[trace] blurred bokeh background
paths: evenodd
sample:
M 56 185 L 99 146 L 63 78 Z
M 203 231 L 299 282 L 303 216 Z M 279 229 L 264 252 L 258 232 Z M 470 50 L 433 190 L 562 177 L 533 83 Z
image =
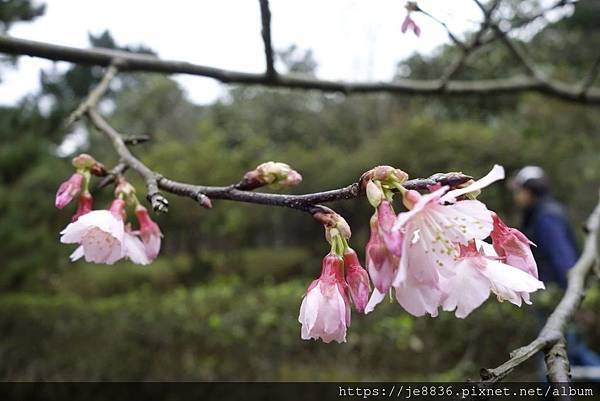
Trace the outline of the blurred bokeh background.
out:
M 385 304 L 366 317 L 354 314 L 346 345 L 301 341 L 298 311 L 304 290 L 320 270 L 320 260 L 328 250 L 321 228 L 302 212 L 215 200 L 213 210 L 204 210 L 189 200 L 170 196 L 170 213 L 156 217 L 165 235 L 163 251 L 155 263 L 146 268 L 122 262 L 112 266 L 71 263 L 67 257 L 74 249 L 58 243 L 58 232 L 69 222 L 73 209 L 56 210 L 52 202 L 57 185 L 71 173 L 70 159 L 75 152 L 86 151 L 110 167 L 118 161 L 103 137 L 84 124 L 66 132 L 61 123 L 102 76 L 102 69 L 71 66 L 62 70 L 47 69 L 41 76 L 40 90 L 0 109 L 0 378 L 24 380 L 101 379 L 186 380 L 457 380 L 476 377 L 480 367 L 502 363 L 509 351 L 531 340 L 537 330 L 532 307 L 490 301 L 463 321 L 445 312 L 437 318 L 412 318 L 396 304 Z M 416 178 L 443 171 L 462 171 L 475 177 L 485 173 L 497 162 L 511 172 L 529 163 L 543 166 L 551 177 L 555 196 L 567 205 L 575 227 L 579 228 L 597 201 L 600 178 L 600 109 L 532 94 L 474 97 L 429 98 L 380 95 L 346 96 L 313 92 L 226 87 L 218 100 L 201 106 L 191 102 L 178 82 L 166 76 L 141 74 L 122 74 L 101 106 L 113 126 L 128 134 L 147 134 L 153 139 L 132 149 L 147 164 L 173 179 L 210 185 L 231 184 L 262 161 L 274 160 L 288 163 L 304 175 L 304 183 L 292 192 L 301 193 L 341 187 L 355 181 L 366 170 L 377 164 L 393 164 Z M 527 44 L 548 74 L 567 80 L 577 80 L 591 68 L 600 42 L 600 13 L 596 3 L 583 1 L 572 16 L 540 29 Z M 443 46 L 428 55 L 415 55 L 399 62 L 397 77 L 438 78 L 457 51 Z M 508 76 L 518 71 L 503 48 L 483 52 L 459 77 L 465 79 Z M 331 206 L 349 221 L 353 231 L 352 245 L 363 257 L 371 209 L 366 200 L 336 203 Z M 600 350 L 600 291 L 590 290 L 580 316 L 590 347 Z M 315 75 L 319 66 L 309 50 L 292 46 L 277 53 L 283 71 Z M 1 1 L 0 28 L 6 32 L 11 22 L 36 19 L 44 10 L 27 1 Z M 520 219 L 505 184 L 496 184 L 483 193 L 482 200 L 516 226 Z M 89 36 L 89 45 L 152 52 L 150 47 L 115 42 L 109 31 Z M 553 289 L 536 295 L 534 302 L 550 308 L 561 293 Z M 109 204 L 110 188 L 95 193 L 97 208 Z M 536 378 L 533 362 L 520 370 L 515 378 Z M 14 59 L 3 57 L 0 72 L 18 68 Z M 130 173 L 140 192 L 145 192 L 142 183 Z M 596 43 L 596 52 L 577 43 Z

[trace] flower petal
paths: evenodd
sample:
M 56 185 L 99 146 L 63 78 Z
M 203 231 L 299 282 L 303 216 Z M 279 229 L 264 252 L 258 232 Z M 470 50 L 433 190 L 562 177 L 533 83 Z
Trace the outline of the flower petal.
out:
M 125 231 L 123 239 L 123 244 L 124 256 L 128 257 L 131 261 L 137 264 L 146 265 L 150 264 L 150 260 L 147 255 L 145 247 L 142 241 L 137 237 Z
M 499 165 L 494 165 L 491 171 L 485 176 L 471 184 L 466 187 L 453 190 L 449 191 L 446 195 L 442 197 L 442 201 L 453 202 L 460 196 L 469 193 L 479 190 L 488 186 L 494 182 L 505 178 L 505 172 L 503 167 Z

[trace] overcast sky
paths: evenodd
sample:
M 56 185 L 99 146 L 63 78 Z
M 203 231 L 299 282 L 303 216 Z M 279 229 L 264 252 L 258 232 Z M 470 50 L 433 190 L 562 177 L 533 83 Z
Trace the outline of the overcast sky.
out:
M 163 58 L 182 60 L 221 68 L 260 73 L 264 68 L 264 56 L 260 32 L 260 14 L 257 0 L 200 0 L 194 1 L 172 0 L 168 1 L 134 0 L 47 0 L 46 14 L 34 22 L 15 25 L 9 32 L 12 36 L 70 46 L 87 47 L 88 33 L 97 34 L 108 28 L 118 44 L 143 44 L 153 49 Z M 312 49 L 319 66 L 318 77 L 337 80 L 389 80 L 393 75 L 397 62 L 416 51 L 426 53 L 447 41 L 447 35 L 440 26 L 420 15 L 414 17 L 423 30 L 420 38 L 399 32 L 405 13 L 404 0 L 302 0 L 271 0 L 273 42 L 276 49 L 284 49 L 293 43 L 303 49 Z M 0 86 L 0 104 L 10 104 L 39 87 L 39 69 L 66 68 L 68 64 L 21 56 L 17 69 L 10 71 L 4 69 Z M 482 16 L 472 0 L 419 0 L 419 6 L 447 22 L 452 30 L 458 33 L 473 29 Z M 223 87 L 214 80 L 199 77 L 176 76 L 191 100 L 200 103 L 212 102 L 222 93 Z

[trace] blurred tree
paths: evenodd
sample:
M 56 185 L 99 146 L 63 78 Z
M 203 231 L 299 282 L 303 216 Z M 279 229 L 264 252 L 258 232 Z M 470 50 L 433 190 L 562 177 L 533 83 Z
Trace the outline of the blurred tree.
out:
M 6 33 L 14 23 L 21 22 L 29 22 L 44 14 L 45 10 L 45 5 L 36 5 L 34 1 L 30 0 L 0 0 L 0 33 Z

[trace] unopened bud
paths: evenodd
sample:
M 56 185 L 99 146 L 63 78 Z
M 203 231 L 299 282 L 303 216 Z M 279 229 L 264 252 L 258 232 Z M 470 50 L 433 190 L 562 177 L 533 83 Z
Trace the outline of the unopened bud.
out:
M 369 180 L 366 187 L 366 195 L 371 205 L 375 208 L 379 206 L 384 197 L 383 191 L 378 181 Z
M 351 236 L 351 230 L 349 225 L 344 218 L 332 210 L 328 208 L 322 207 L 323 210 L 313 213 L 313 218 L 325 227 L 325 231 L 327 240 L 330 241 L 332 236 L 339 235 L 348 240 Z
M 261 164 L 254 169 L 246 173 L 238 187 L 245 190 L 253 189 L 267 185 L 275 185 L 283 187 L 290 187 L 298 185 L 302 180 L 302 176 L 296 171 L 291 168 L 288 164 L 270 161 Z
M 74 157 L 72 160 L 72 164 L 75 168 L 80 169 L 90 169 L 98 162 L 90 155 L 84 153 Z
M 403 184 L 408 178 L 408 174 L 402 170 L 395 168 L 391 166 L 377 166 L 363 174 L 361 181 L 363 188 L 367 185 L 369 180 L 378 180 L 383 184 L 387 184 L 391 186 L 395 186 Z
M 129 182 L 125 180 L 126 179 L 122 176 L 118 178 L 118 183 L 116 187 L 115 188 L 115 197 L 117 198 L 121 196 L 119 195 L 123 195 L 126 199 L 130 197 L 136 193 L 135 187 L 132 186 Z
M 406 10 L 410 12 L 415 11 L 419 11 L 419 7 L 416 1 L 408 1 L 405 5 Z

